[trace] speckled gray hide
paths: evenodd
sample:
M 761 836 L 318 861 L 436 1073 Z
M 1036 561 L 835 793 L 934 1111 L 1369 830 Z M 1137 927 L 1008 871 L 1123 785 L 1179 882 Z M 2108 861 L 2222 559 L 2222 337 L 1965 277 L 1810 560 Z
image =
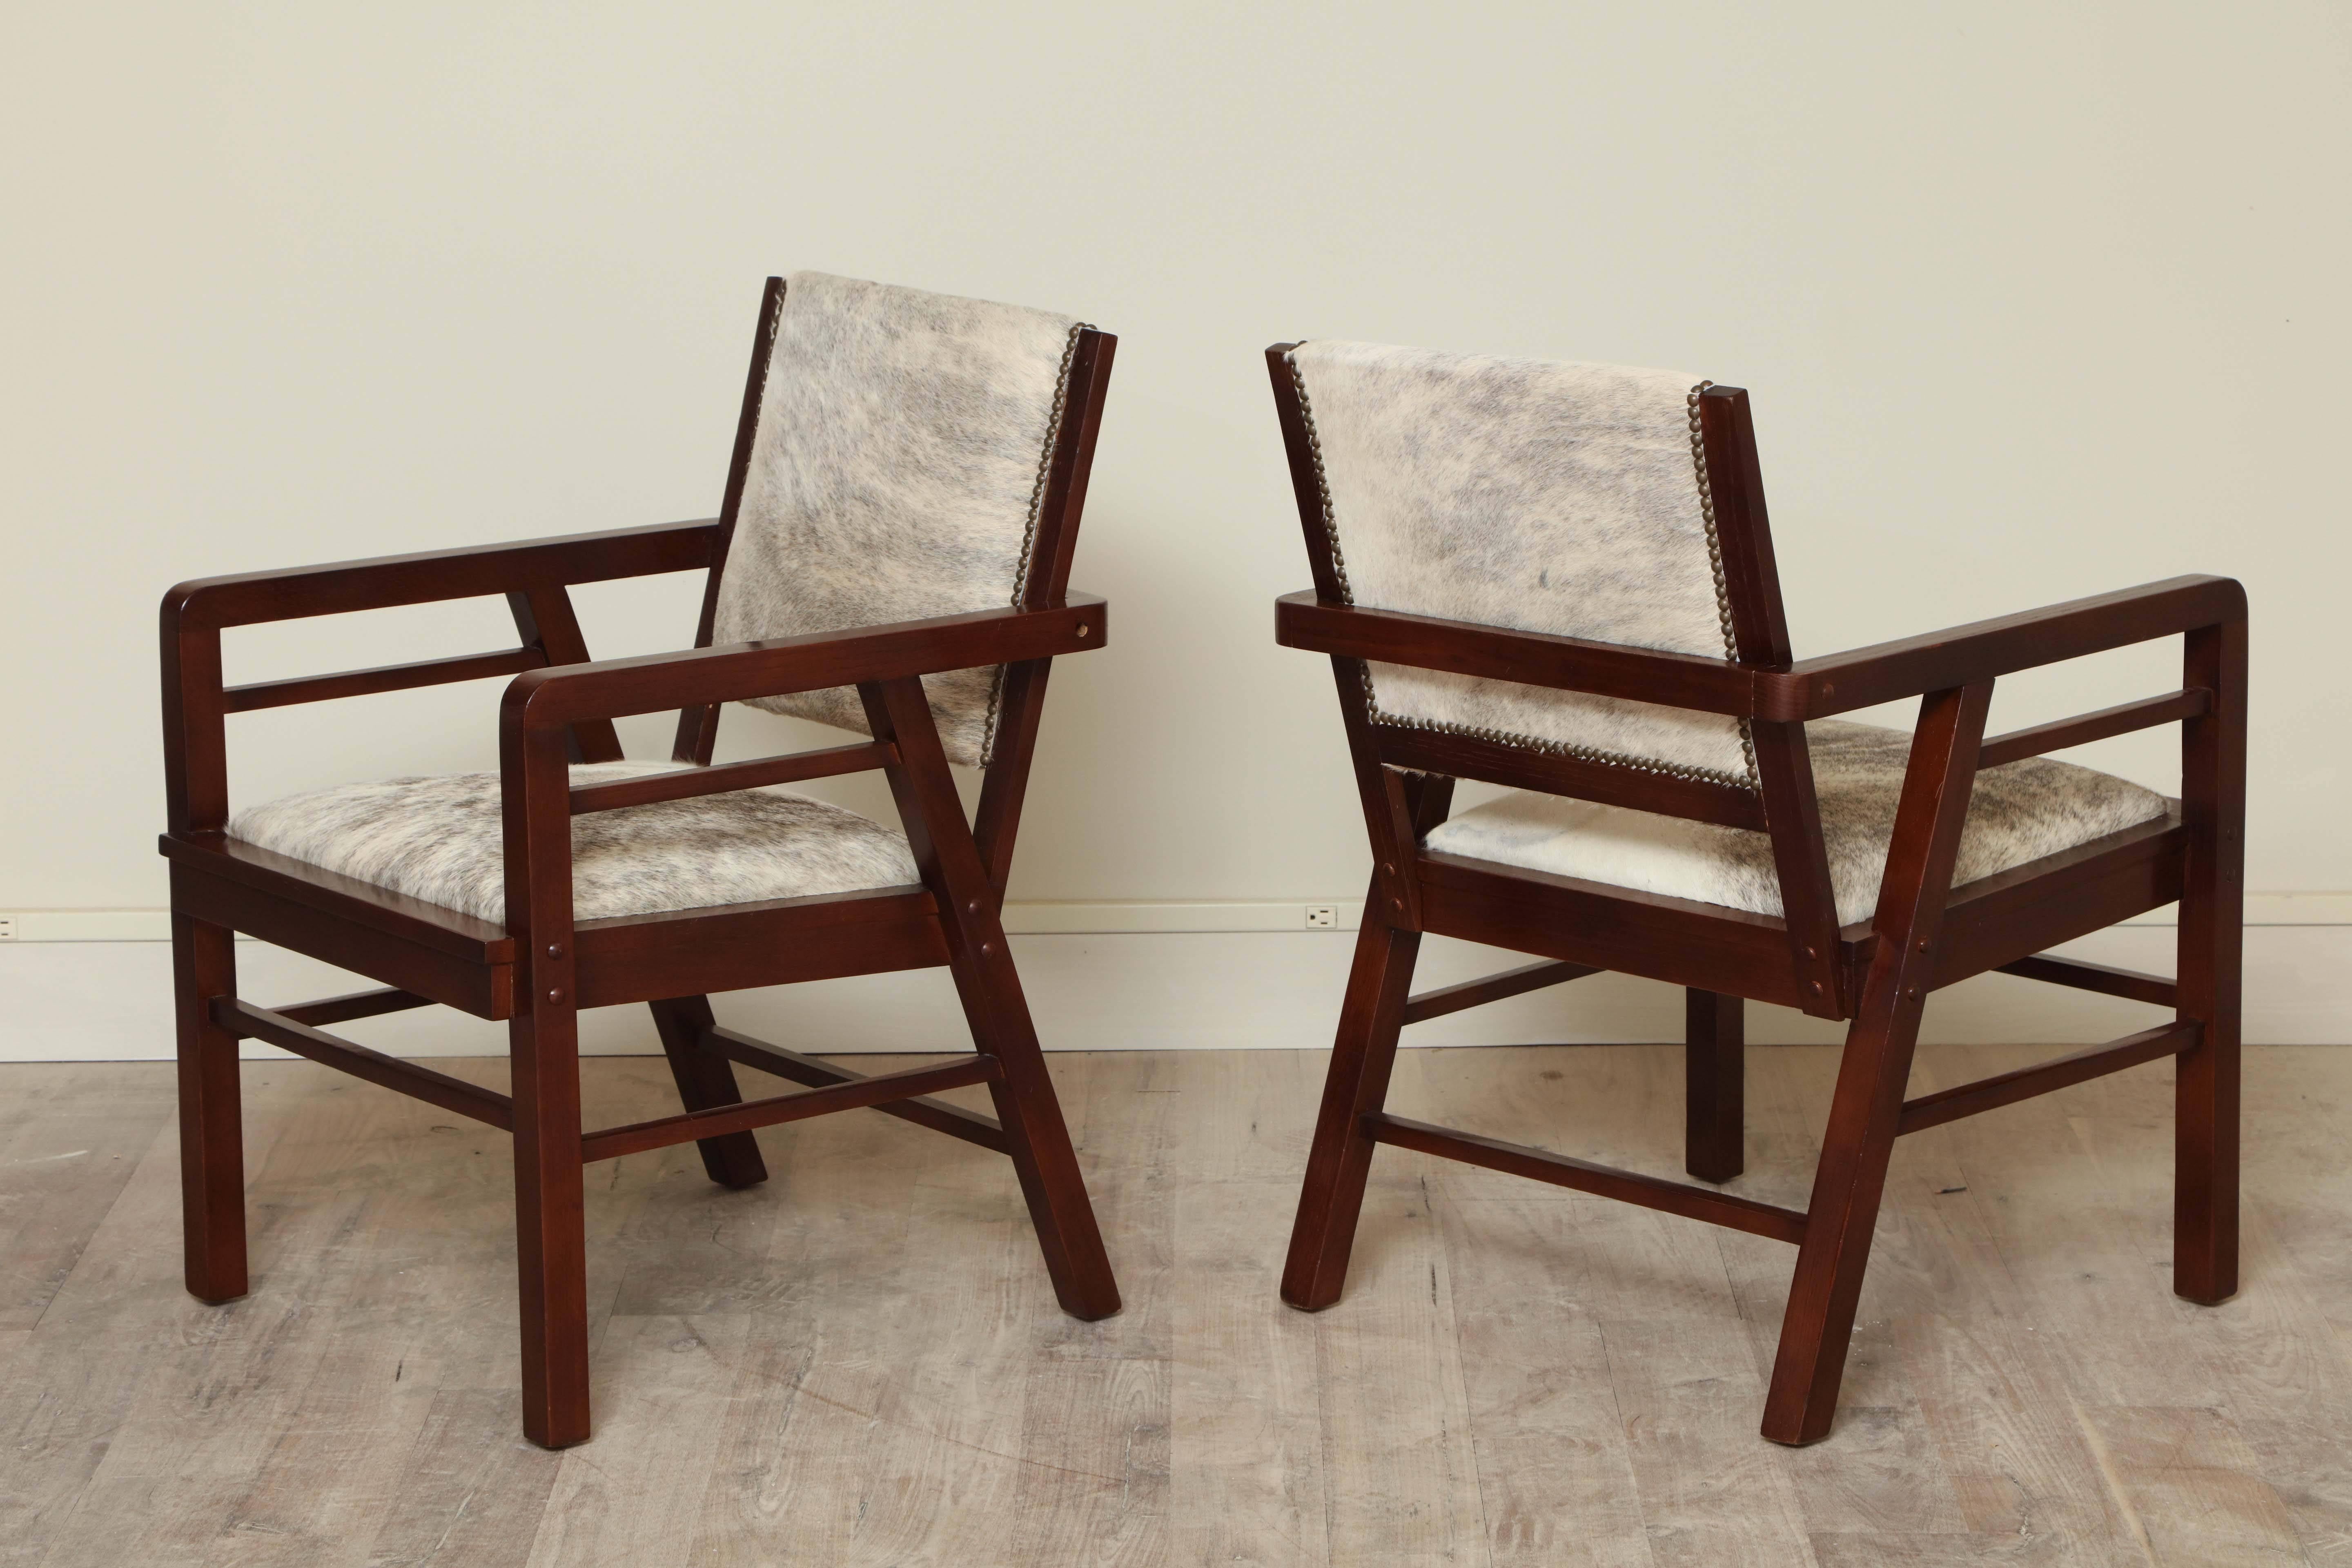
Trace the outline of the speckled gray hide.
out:
M 1694 457 L 1689 398 L 1703 378 L 1665 371 L 1474 356 L 1346 342 L 1317 342 L 1296 348 L 1290 361 L 1308 405 L 1331 531 L 1351 602 L 1358 605 L 1717 658 L 1728 658 L 1724 605 Z M 1516 744 L 1755 787 L 1741 724 L 1727 717 L 1377 663 L 1370 672 L 1378 720 L 1478 733 Z
M 1066 315 L 802 272 L 788 279 L 738 518 L 718 597 L 714 639 L 721 644 L 811 634 L 1011 606 L 1024 574 L 1077 322 Z M 924 677 L 924 686 L 950 762 L 983 764 L 993 744 L 1001 672 L 994 667 Z M 754 700 L 754 706 L 868 733 L 856 689 L 842 688 Z
M 582 921 L 918 883 L 920 879 L 902 834 L 843 808 L 772 787 L 613 810 L 573 818 L 573 912 Z M 236 814 L 226 828 L 232 837 L 353 879 L 496 922 L 505 921 L 500 774 L 476 773 L 394 779 L 295 794 Z M 573 787 L 673 771 L 677 764 L 617 763 L 573 766 Z
M 1432 850 L 1776 916 L 1784 910 L 1769 835 L 1527 792 L 1515 792 L 1455 817 L 1426 836 Z M 2033 757 L 1978 773 L 1958 855 L 1956 885 L 1973 881 L 2164 815 L 2164 797 L 2123 780 L 2048 758 Z M 1912 738 L 1901 731 L 1826 720 L 1808 724 L 1807 732 L 1839 921 L 1851 924 L 1874 913 Z

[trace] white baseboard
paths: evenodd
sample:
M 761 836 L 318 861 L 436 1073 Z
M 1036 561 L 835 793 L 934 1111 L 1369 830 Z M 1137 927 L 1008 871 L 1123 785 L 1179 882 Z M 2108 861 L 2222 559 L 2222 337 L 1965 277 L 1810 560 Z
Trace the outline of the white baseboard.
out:
M 1042 1038 L 1048 1049 L 1318 1047 L 1328 1046 L 1353 943 L 1342 931 L 1271 926 L 1280 910 L 1303 918 L 1304 905 L 1286 904 L 1026 905 L 1008 926 Z M 172 1055 L 168 942 L 139 938 L 19 938 L 0 944 L 0 1061 L 161 1059 Z M 717 1004 L 727 1023 L 795 1049 L 816 1052 L 961 1050 L 969 1042 L 946 973 L 934 969 L 730 994 Z M 2310 923 L 2313 894 L 2250 900 L 2262 914 L 2298 913 L 2305 921 L 2252 925 L 2246 937 L 2245 1038 L 2259 1044 L 2352 1044 L 2352 923 Z M 1413 1026 L 1405 1038 L 1412 1045 L 1672 1041 L 1682 1037 L 1680 994 L 1667 985 L 1601 974 Z M 1927 1013 L 1927 1041 L 2089 1044 L 2130 1032 L 2161 1016 L 2143 1005 L 2005 976 L 1986 974 L 1941 993 Z M 504 1029 L 443 1008 L 339 1025 L 358 1041 L 406 1057 L 503 1054 Z M 237 946 L 242 994 L 268 1005 L 365 987 L 368 982 L 258 942 Z M 2152 922 L 2106 931 L 2061 951 L 2155 973 L 2171 973 L 2173 931 Z M 1524 962 L 1522 958 L 1443 938 L 1424 944 L 1417 988 L 1445 984 Z M 655 1048 L 644 1012 L 626 1007 L 595 1011 L 583 1018 L 583 1048 L 596 1054 L 638 1054 Z M 1760 1004 L 1750 1009 L 1749 1039 L 1760 1044 L 1834 1042 L 1838 1027 Z M 66 928 L 153 931 L 156 911 L 79 911 L 41 917 Z M 1194 929 L 1189 922 L 1248 918 L 1264 922 L 1253 929 Z M 1072 931 L 1072 923 L 1107 920 L 1161 924 Z M 280 1053 L 247 1044 L 257 1058 Z
M 1008 903 L 1004 911 L 1004 928 L 1013 935 L 1275 932 L 1307 930 L 1308 910 L 1320 907 L 1335 910 L 1337 931 L 1355 931 L 1362 910 L 1361 899 L 1331 898 L 1288 900 L 1222 900 L 1034 901 Z M 168 912 L 159 909 L 91 909 L 0 910 L 16 941 L 30 943 L 69 942 L 168 942 Z M 2245 903 L 2247 926 L 2352 925 L 2352 892 L 2249 893 Z M 2126 924 L 2170 926 L 2176 922 L 2168 906 Z

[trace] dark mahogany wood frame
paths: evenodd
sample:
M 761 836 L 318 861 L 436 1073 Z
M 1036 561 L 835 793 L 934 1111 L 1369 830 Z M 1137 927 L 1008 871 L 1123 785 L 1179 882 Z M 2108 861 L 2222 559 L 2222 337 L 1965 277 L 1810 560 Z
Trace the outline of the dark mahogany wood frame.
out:
M 722 513 L 719 519 L 190 582 L 165 596 L 161 632 L 177 1020 L 187 1288 L 201 1300 L 226 1302 L 247 1290 L 236 1051 L 240 1037 L 257 1038 L 512 1132 L 516 1160 L 524 1432 L 551 1448 L 591 1435 L 583 1196 L 585 1163 L 694 1140 L 711 1180 L 740 1188 L 766 1178 L 752 1129 L 866 1106 L 1011 1156 L 1061 1306 L 1090 1321 L 1118 1310 L 1119 1296 L 1005 942 L 1000 910 L 1053 658 L 1104 645 L 1105 604 L 1066 588 L 1117 339 L 1087 328 L 1077 334 L 1025 580 L 1008 608 L 797 637 L 712 647 L 712 605 L 740 499 L 783 283 L 769 279 Z M 335 875 L 228 838 L 224 718 L 236 711 L 511 673 L 500 712 L 508 921 L 503 927 Z M 886 773 L 921 876 L 918 885 L 579 922 L 572 910 L 571 819 L 583 812 L 871 769 Z M 936 965 L 950 968 L 976 1041 L 971 1058 L 871 1078 L 719 1027 L 709 993 Z M 523 646 L 499 653 L 224 689 L 219 652 L 224 627 L 501 593 L 509 598 Z M 874 738 L 866 743 L 573 789 L 566 764 L 619 759 L 614 718 L 679 709 L 677 760 L 709 764 L 721 703 L 845 684 L 862 693 Z M 687 1112 L 599 1131 L 581 1127 L 577 1011 L 625 1003 L 647 1003 Z M 691 569 L 709 574 L 701 626 L 693 650 L 591 664 L 567 585 Z M 438 1003 L 509 1025 L 511 1098 L 325 1034 L 320 1025 Z M 966 819 L 919 678 L 990 665 L 1004 671 L 999 724 L 974 822 Z M 390 988 L 266 1010 L 236 997 L 231 932 L 241 931 L 379 980 Z M 811 1088 L 745 1102 L 732 1071 L 738 1062 Z M 927 1097 L 972 1083 L 990 1088 L 995 1118 Z
M 1741 388 L 1708 386 L 1697 402 L 1726 571 L 1737 658 L 1725 661 L 1350 606 L 1330 554 L 1314 451 L 1287 353 L 1280 343 L 1266 351 L 1316 587 L 1277 602 L 1277 642 L 1331 657 L 1375 865 L 1282 1285 L 1285 1301 L 1315 1311 L 1339 1299 L 1373 1149 L 1391 1143 L 1795 1243 L 1799 1256 L 1761 1430 L 1775 1442 L 1810 1444 L 1829 1433 L 1883 1185 L 1895 1137 L 2163 1057 L 2178 1058 L 2175 1290 L 2193 1301 L 2217 1303 L 2237 1289 L 2238 1102 L 2247 623 L 2244 593 L 2234 580 L 2193 575 L 1817 659 L 1792 661 L 1774 563 L 1748 399 Z M 1810 1205 L 1803 1212 L 1415 1122 L 1383 1110 L 1402 1025 L 1606 969 L 1688 987 L 1686 1169 L 1718 1184 L 1742 1171 L 1742 998 L 1851 1023 Z M 1420 840 L 1445 818 L 1459 777 L 1769 832 L 1788 917 L 1769 917 L 1428 851 Z M 1740 717 L 1750 726 L 1760 788 L 1755 793 L 1372 721 L 1365 700 L 1368 659 Z M 2182 724 L 2183 796 L 2165 817 L 1958 889 L 1951 886 L 1960 830 L 1978 770 L 2149 726 Z M 2116 1042 L 1971 1085 L 1904 1098 L 1926 994 L 1991 969 L 2169 1007 L 2174 1019 Z M 1803 723 L 1907 696 L 1923 701 L 1877 906 L 1870 921 L 1837 925 Z M 1988 740 L 1982 729 L 1997 677 L 2175 634 L 2186 637 L 2181 690 Z M 2177 981 L 2043 955 L 2042 950 L 2177 900 Z M 1531 952 L 1549 962 L 1416 997 L 1407 988 L 1423 931 Z

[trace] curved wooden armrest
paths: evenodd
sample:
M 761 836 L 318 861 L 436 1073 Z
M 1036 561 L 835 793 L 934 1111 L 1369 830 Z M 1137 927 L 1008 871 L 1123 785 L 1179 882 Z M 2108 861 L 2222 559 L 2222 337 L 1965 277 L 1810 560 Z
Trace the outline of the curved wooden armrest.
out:
M 1063 606 L 1034 610 L 1006 608 L 861 628 L 525 671 L 509 683 L 503 702 L 503 723 L 525 730 L 553 729 L 588 721 L 1043 658 L 1099 647 L 1107 637 L 1107 605 L 1098 596 L 1072 593 Z
M 1283 647 L 1738 716 L 1756 713 L 1756 671 L 1717 658 L 1323 602 L 1310 590 L 1276 600 L 1276 641 Z
M 200 630 L 522 591 L 709 567 L 719 538 L 718 520 L 708 519 L 193 580 L 172 587 L 162 603 L 165 632 Z
M 2184 576 L 1796 663 L 1786 671 L 1758 673 L 1759 717 L 1773 721 L 1801 721 L 1858 710 L 1876 703 L 1958 687 L 2123 646 L 2243 620 L 2248 613 L 2242 586 L 2233 579 L 2205 575 Z

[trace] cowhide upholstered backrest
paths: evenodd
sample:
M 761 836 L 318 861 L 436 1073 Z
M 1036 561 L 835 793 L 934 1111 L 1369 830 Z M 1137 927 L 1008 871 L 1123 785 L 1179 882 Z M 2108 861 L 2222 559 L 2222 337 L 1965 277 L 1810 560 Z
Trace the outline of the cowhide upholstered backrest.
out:
M 803 271 L 785 280 L 763 375 L 754 374 L 751 431 L 713 615 L 713 640 L 719 644 L 819 633 L 1013 605 L 1027 581 L 1054 441 L 1066 407 L 1071 356 L 1083 323 L 1049 312 Z M 980 766 L 991 758 L 1002 694 L 1002 671 L 991 667 L 923 678 L 949 760 Z M 866 732 L 865 712 L 855 689 L 843 688 L 754 700 L 762 709 Z
M 1309 341 L 1288 353 L 1313 446 L 1333 575 L 1351 605 L 1715 658 L 1733 658 L 1730 607 L 1698 436 L 1696 399 L 1704 379 L 1668 371 L 1476 356 L 1348 342 Z M 1595 762 L 1757 789 L 1753 755 L 1739 720 L 1456 674 L 1370 663 L 1367 698 L 1374 722 L 1444 730 Z

